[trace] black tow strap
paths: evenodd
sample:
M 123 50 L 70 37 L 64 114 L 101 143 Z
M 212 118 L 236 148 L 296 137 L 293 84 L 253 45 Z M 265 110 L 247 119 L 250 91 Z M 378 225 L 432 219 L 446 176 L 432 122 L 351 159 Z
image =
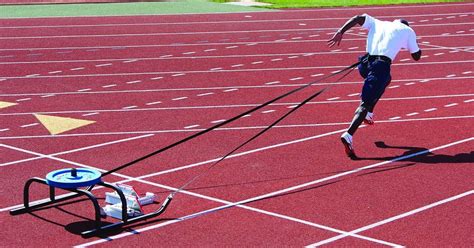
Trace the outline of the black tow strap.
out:
M 225 159 L 236 151 L 257 138 L 294 112 L 301 107 L 331 87 L 329 86 L 313 94 L 306 99 L 301 102 L 285 114 L 264 129 L 243 143 L 238 146 L 215 162 L 204 171 L 197 175 L 193 177 L 179 188 L 175 191 L 171 193 L 169 197 L 173 197 L 177 193 L 182 190 L 197 179 L 206 173 L 219 163 Z M 351 71 L 349 71 L 335 81 L 337 82 L 341 80 L 348 75 Z M 336 73 L 331 75 L 336 75 L 343 72 L 344 70 Z M 351 69 L 358 65 L 358 63 L 349 68 Z
M 123 169 L 141 161 L 165 151 L 174 147 L 220 127 L 236 120 L 240 118 L 264 107 L 281 99 L 306 88 L 321 81 L 329 78 L 344 72 L 349 71 L 357 66 L 361 62 L 357 62 L 341 70 L 328 75 L 317 80 L 290 91 L 277 97 L 262 104 L 218 124 L 196 133 L 176 142 L 165 147 L 159 149 L 125 164 L 124 164 L 106 172 L 102 173 L 102 177 L 108 175 Z M 314 94 L 309 98 L 302 102 L 296 107 L 290 111 L 281 118 L 271 125 L 263 130 L 246 142 L 235 149 L 230 153 L 226 156 L 222 157 L 220 161 L 241 147 L 262 134 L 269 129 L 274 125 L 303 105 L 327 89 L 324 89 Z M 338 80 L 340 80 L 348 74 L 346 74 Z M 181 189 L 190 183 L 186 183 Z M 194 181 L 196 177 L 191 180 Z

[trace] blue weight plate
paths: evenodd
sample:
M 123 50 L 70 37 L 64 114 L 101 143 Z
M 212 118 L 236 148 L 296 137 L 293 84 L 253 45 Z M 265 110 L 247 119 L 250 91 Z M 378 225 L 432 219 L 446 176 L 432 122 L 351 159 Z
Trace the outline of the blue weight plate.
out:
M 75 188 L 89 186 L 96 184 L 101 182 L 101 173 L 97 170 L 85 168 L 70 168 L 57 170 L 51 172 L 46 175 L 46 180 L 49 185 L 54 187 L 63 188 Z

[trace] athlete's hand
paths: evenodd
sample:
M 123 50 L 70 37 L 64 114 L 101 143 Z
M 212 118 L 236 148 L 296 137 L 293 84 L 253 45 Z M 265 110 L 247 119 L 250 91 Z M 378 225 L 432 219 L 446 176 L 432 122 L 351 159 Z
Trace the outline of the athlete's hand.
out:
M 339 45 L 342 39 L 342 33 L 343 32 L 337 31 L 330 40 L 327 41 L 327 43 L 329 47 L 333 47 L 336 43 L 339 47 Z

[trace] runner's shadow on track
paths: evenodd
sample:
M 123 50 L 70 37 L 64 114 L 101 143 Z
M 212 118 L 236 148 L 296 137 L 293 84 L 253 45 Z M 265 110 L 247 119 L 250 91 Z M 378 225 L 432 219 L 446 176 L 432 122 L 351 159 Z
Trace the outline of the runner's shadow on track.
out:
M 454 155 L 436 154 L 428 151 L 429 149 L 421 147 L 399 146 L 386 145 L 383 141 L 378 141 L 374 143 L 378 148 L 387 149 L 398 149 L 405 150 L 402 154 L 394 156 L 382 157 L 358 157 L 357 160 L 371 160 L 388 161 L 396 159 L 400 159 L 400 161 L 408 161 L 417 163 L 436 164 L 440 164 L 444 163 L 448 164 L 455 163 L 474 163 L 474 151 L 467 152 Z M 407 156 L 404 160 L 399 158 Z M 424 153 L 419 155 L 414 155 L 417 153 Z

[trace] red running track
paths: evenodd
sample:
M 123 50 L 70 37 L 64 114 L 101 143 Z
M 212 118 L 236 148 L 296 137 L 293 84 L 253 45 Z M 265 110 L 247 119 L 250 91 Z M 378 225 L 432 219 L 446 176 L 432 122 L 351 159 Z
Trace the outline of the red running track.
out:
M 30 20 L 16 19 L 2 20 L 1 81 L 0 101 L 18 104 L 0 110 L 0 173 L 2 177 L 1 211 L 2 229 L 0 237 L 6 246 L 87 246 L 99 244 L 107 246 L 138 244 L 142 246 L 296 246 L 316 245 L 347 246 L 468 246 L 472 243 L 474 186 L 472 182 L 474 155 L 472 150 L 474 139 L 472 124 L 474 109 L 473 67 L 474 3 L 353 8 L 228 14 L 85 18 L 58 18 Z M 9 216 L 8 211 L 22 202 L 22 186 L 29 177 L 43 177 L 53 169 L 90 166 L 103 170 L 109 170 L 243 112 L 290 90 L 323 77 L 352 63 L 364 50 L 365 33 L 357 28 L 347 35 L 340 47 L 329 49 L 324 44 L 333 31 L 353 15 L 364 12 L 388 20 L 402 17 L 409 19 L 418 35 L 424 57 L 418 62 L 411 61 L 407 52 L 400 52 L 392 68 L 393 80 L 377 107 L 375 126 L 361 128 L 355 136 L 356 151 L 361 159 L 353 162 L 345 157 L 338 137 L 347 126 L 357 105 L 361 83 L 356 71 L 338 83 L 335 78 L 328 79 L 232 123 L 105 178 L 109 182 L 127 182 L 140 190 L 158 193 L 160 202 L 170 192 L 207 168 L 221 156 L 262 129 L 312 93 L 329 86 L 328 90 L 262 136 L 235 153 L 177 195 L 168 210 L 160 217 L 111 234 L 106 238 L 83 238 L 77 234 L 91 224 L 92 210 L 87 202 L 79 201 L 18 216 Z M 35 113 L 96 121 L 89 125 L 52 136 L 34 117 Z M 35 200 L 46 197 L 46 190 L 34 189 Z M 103 197 L 104 189 L 96 189 L 93 193 Z M 146 212 L 155 209 L 156 205 L 146 207 Z

